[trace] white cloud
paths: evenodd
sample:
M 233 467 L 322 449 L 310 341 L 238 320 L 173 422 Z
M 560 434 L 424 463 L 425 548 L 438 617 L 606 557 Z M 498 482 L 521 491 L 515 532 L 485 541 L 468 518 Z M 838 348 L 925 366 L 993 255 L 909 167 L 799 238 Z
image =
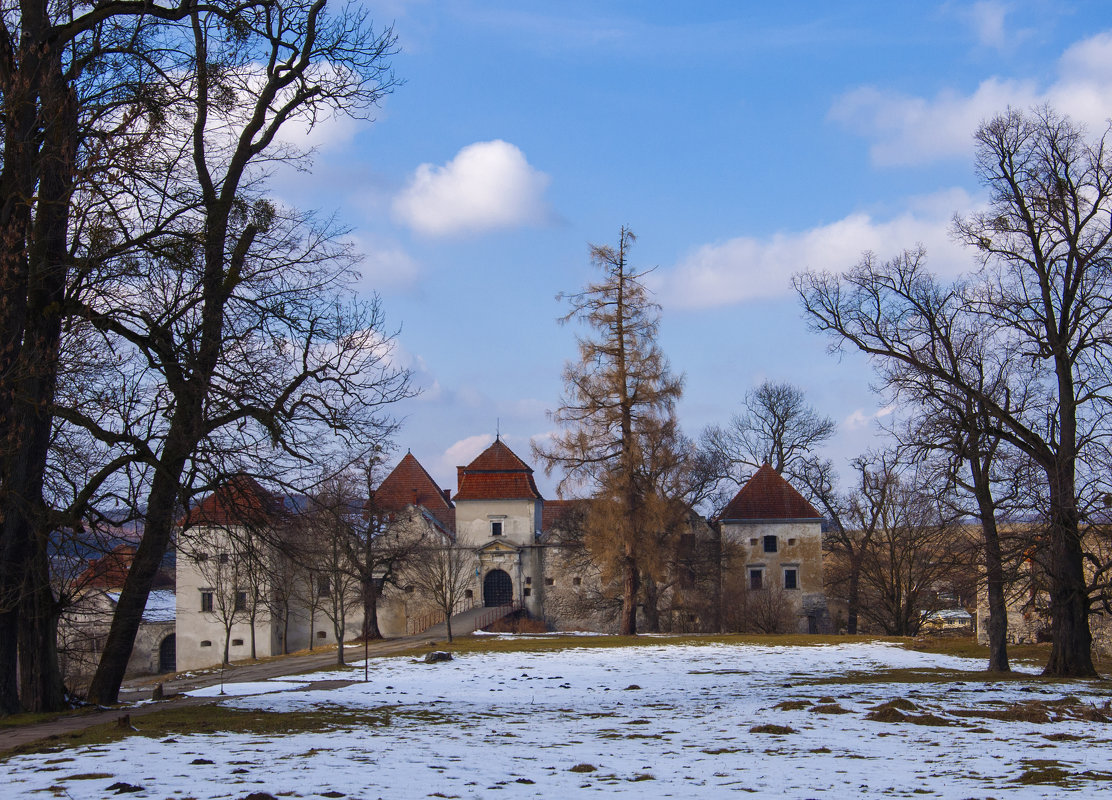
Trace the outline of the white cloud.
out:
M 969 158 L 973 148 L 973 134 L 981 122 L 1011 106 L 1024 109 L 1046 103 L 1096 132 L 1103 131 L 1112 108 L 1112 33 L 1101 33 L 1072 45 L 1059 59 L 1057 81 L 1044 89 L 1031 80 L 1011 80 L 994 76 L 982 81 L 971 94 L 947 89 L 928 99 L 866 86 L 847 92 L 835 101 L 829 113 L 831 119 L 873 141 L 870 152 L 873 162 L 880 165 L 901 165 L 926 163 L 952 157 Z
M 437 473 L 455 475 L 457 466 L 468 464 L 492 443 L 494 437 L 489 434 L 478 434 L 460 440 L 451 445 L 437 460 Z
M 364 258 L 357 267 L 360 274 L 360 284 L 371 290 L 386 288 L 408 288 L 415 284 L 420 274 L 420 265 L 397 242 L 381 237 L 354 237 L 355 248 Z
M 949 225 L 954 212 L 967 213 L 974 207 L 974 200 L 959 188 L 909 200 L 906 212 L 884 222 L 864 213 L 854 213 L 838 221 L 799 232 L 778 233 L 768 238 L 741 237 L 699 247 L 671 268 L 656 274 L 653 287 L 667 305 L 691 308 L 718 307 L 750 300 L 783 296 L 791 292 L 791 275 L 807 270 L 842 271 L 858 263 L 864 250 L 874 251 L 880 258 L 890 258 L 900 251 L 921 242 L 926 247 L 931 268 L 938 274 L 954 276 L 970 270 L 974 265 L 968 252 L 949 238 Z
M 544 196 L 550 177 L 531 166 L 519 147 L 501 140 L 471 144 L 461 149 L 454 158 L 443 166 L 426 163 L 419 166 L 406 187 L 393 201 L 393 212 L 397 219 L 422 234 L 438 236 L 545 223 L 552 215 Z
M 889 416 L 895 412 L 896 408 L 896 404 L 891 404 L 881 408 L 870 414 L 867 413 L 861 408 L 856 409 L 842 421 L 841 427 L 850 430 L 859 430 L 870 426 L 872 422 L 882 419 Z
M 967 9 L 964 14 L 971 24 L 980 44 L 997 49 L 1002 49 L 1009 43 L 1005 27 L 1005 22 L 1009 9 L 1004 4 L 990 0 L 982 0 L 982 2 L 977 2 Z

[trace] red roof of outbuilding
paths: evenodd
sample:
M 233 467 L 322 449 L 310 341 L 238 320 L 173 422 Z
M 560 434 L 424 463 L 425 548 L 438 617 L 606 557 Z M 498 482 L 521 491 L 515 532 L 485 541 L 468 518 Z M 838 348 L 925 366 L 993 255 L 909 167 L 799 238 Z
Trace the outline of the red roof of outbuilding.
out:
M 770 465 L 766 463 L 755 473 L 719 515 L 719 520 L 775 520 L 798 519 L 821 519 L 821 514 Z
M 542 531 L 548 532 L 558 525 L 566 514 L 579 507 L 585 507 L 589 500 L 581 499 L 571 499 L 567 500 L 549 500 L 544 502 L 542 514 Z
M 121 544 L 99 558 L 90 560 L 88 568 L 84 572 L 79 580 L 82 585 L 97 588 L 108 589 L 122 587 L 138 548 L 133 546 Z
M 270 523 L 281 507 L 280 500 L 249 476 L 240 474 L 234 476 L 187 512 L 180 524 L 189 526 L 202 525 L 264 525 Z
M 499 438 L 466 467 L 458 467 L 458 487 L 454 500 L 543 499 L 534 481 L 532 469 L 506 446 Z
M 387 512 L 398 512 L 411 505 L 422 507 L 435 517 L 447 530 L 454 530 L 454 507 L 426 470 L 411 453 L 407 453 L 375 491 L 374 500 L 375 505 Z

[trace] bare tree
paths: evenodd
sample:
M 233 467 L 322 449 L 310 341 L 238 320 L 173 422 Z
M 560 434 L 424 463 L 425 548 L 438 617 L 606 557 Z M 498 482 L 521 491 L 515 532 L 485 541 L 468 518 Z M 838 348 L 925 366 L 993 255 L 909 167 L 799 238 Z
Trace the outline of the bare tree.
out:
M 55 526 L 42 499 L 44 475 L 50 444 L 62 333 L 72 286 L 95 275 L 106 238 L 76 235 L 75 196 L 96 194 L 96 182 L 135 166 L 135 143 L 153 129 L 159 114 L 158 74 L 175 67 L 161 50 L 148 46 L 167 25 L 183 20 L 197 7 L 191 3 L 117 3 L 97 6 L 34 0 L 5 5 L 0 33 L 0 124 L 4 134 L 0 165 L 0 396 L 0 617 L 0 713 L 62 708 L 64 699 L 54 646 L 54 629 L 58 611 L 51 597 L 48 538 Z M 212 13 L 236 13 L 228 4 L 216 4 Z M 17 686 L 17 656 L 20 662 L 21 686 Z
M 597 492 L 588 527 L 588 547 L 603 568 L 604 582 L 617 576 L 622 584 L 621 633 L 635 634 L 643 562 L 653 557 L 649 523 L 644 517 L 649 490 L 645 475 L 642 438 L 674 426 L 674 404 L 682 392 L 682 379 L 673 376 L 657 344 L 658 310 L 641 281 L 645 273 L 632 269 L 627 257 L 636 236 L 623 226 L 617 246 L 592 245 L 591 260 L 604 272 L 603 279 L 568 297 L 571 309 L 561 320 L 566 323 L 575 320 L 585 323 L 593 333 L 579 338 L 579 360 L 567 364 L 564 371 L 565 395 L 552 417 L 564 429 L 554 437 L 549 448 L 534 448 L 535 455 L 544 461 L 548 473 L 559 467 L 564 471 L 561 488 L 587 483 Z
M 717 456 L 725 477 L 740 486 L 748 477 L 748 472 L 768 463 L 779 473 L 793 480 L 808 460 L 814 458 L 814 451 L 834 435 L 836 425 L 830 418 L 821 416 L 805 402 L 803 391 L 791 384 L 766 381 L 746 395 L 743 412 L 733 417 L 728 427 L 710 426 L 703 433 L 702 444 L 707 451 Z
M 449 542 L 425 547 L 411 563 L 407 571 L 410 580 L 419 592 L 430 601 L 445 617 L 448 641 L 453 641 L 451 617 L 459 610 L 464 600 L 466 590 L 471 585 L 473 556 L 470 551 Z
M 865 266 L 840 278 L 806 275 L 797 284 L 813 325 L 883 361 L 935 378 L 983 407 L 991 426 L 985 433 L 997 436 L 1030 458 L 1045 473 L 1049 527 L 1041 544 L 1050 588 L 1053 643 L 1045 675 L 1079 676 L 1094 675 L 1080 514 L 1087 501 L 1080 490 L 1089 482 L 1083 475 L 1098 443 L 1107 436 L 1109 318 L 1112 311 L 1112 279 L 1107 269 L 1112 233 L 1112 159 L 1107 148 L 1108 134 L 1090 143 L 1073 123 L 1045 108 L 1026 114 L 1011 110 L 985 123 L 977 132 L 978 168 L 991 193 L 990 210 L 955 221 L 955 233 L 981 256 L 982 273 L 961 299 L 972 318 L 967 328 L 988 337 L 992 347 L 980 353 L 990 378 L 1001 362 L 1017 366 L 1004 391 L 985 391 L 976 378 L 980 370 L 956 374 L 938 362 L 937 316 L 921 312 L 898 274 Z
M 247 462 L 291 465 L 319 451 L 319 438 L 329 431 L 365 446 L 383 427 L 382 406 L 408 393 L 403 374 L 387 365 L 379 307 L 344 304 L 347 254 L 327 225 L 280 208 L 261 195 L 257 181 L 266 162 L 296 156 L 278 135 L 290 121 L 312 121 L 331 113 L 364 114 L 394 85 L 387 63 L 396 42 L 391 31 L 371 32 L 362 13 L 351 8 L 332 18 L 321 0 L 273 0 L 256 13 L 239 14 L 231 27 L 199 6 L 191 15 L 187 51 L 193 68 L 181 74 L 174 99 L 189 127 L 182 144 L 181 187 L 197 187 L 180 217 L 180 233 L 153 242 L 138 273 L 120 272 L 126 291 L 87 298 L 82 312 L 109 338 L 127 343 L 152 367 L 152 380 L 165 386 L 164 405 L 151 412 L 156 438 L 96 429 L 108 441 L 122 440 L 154 468 L 147 493 L 145 533 L 122 595 L 90 697 L 99 702 L 114 702 L 149 587 L 152 568 L 169 542 L 175 505 L 192 491 L 190 483 Z M 90 427 L 78 409 L 68 409 L 67 421 Z

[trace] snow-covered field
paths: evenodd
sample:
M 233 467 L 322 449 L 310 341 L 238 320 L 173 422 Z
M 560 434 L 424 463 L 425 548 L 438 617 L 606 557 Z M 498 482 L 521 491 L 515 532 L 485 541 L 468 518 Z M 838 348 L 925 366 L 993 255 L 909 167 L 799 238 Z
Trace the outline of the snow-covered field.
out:
M 154 739 L 136 735 L 118 743 L 14 758 L 1 765 L 1 796 L 102 798 L 118 783 L 144 788 L 135 798 L 241 798 L 260 791 L 278 797 L 424 798 L 429 797 L 574 797 L 607 794 L 644 797 L 717 798 L 740 792 L 779 798 L 937 797 L 958 798 L 1112 797 L 1112 728 L 1095 709 L 1109 700 L 1102 684 L 983 683 L 979 682 L 815 684 L 821 679 L 856 671 L 908 668 L 981 669 L 980 661 L 919 653 L 880 643 L 809 647 L 725 645 L 576 648 L 555 652 L 472 654 L 433 666 L 403 658 L 372 660 L 370 683 L 315 689 L 314 682 L 362 679 L 361 668 L 236 687 L 224 705 L 281 712 L 326 710 L 340 719 L 354 711 L 386 709 L 379 722 L 289 735 L 210 733 Z M 867 716 L 877 705 L 894 700 L 903 708 Z M 987 718 L 990 713 L 1028 721 Z

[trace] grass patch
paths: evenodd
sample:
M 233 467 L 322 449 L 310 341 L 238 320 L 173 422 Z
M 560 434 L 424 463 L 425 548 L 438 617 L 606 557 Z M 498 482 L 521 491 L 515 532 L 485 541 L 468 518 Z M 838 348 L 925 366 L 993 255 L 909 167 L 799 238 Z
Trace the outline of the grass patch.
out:
M 792 711 L 806 709 L 811 705 L 811 701 L 805 700 L 791 700 L 787 701 L 783 701 L 775 705 L 774 709 L 786 711 Z
M 1071 696 L 1052 701 L 1035 700 L 1010 703 L 992 707 L 982 706 L 954 710 L 949 712 L 958 717 L 992 719 L 1004 721 L 1040 724 L 1065 721 L 1082 721 L 1108 724 L 1112 722 L 1112 702 L 1107 702 L 1099 707 L 1086 703 L 1075 697 Z
M 581 763 L 573 766 L 568 770 L 575 773 L 588 773 L 596 771 L 597 767 L 588 763 Z
M 7 715 L 0 715 L 0 730 L 7 728 L 15 728 L 45 723 L 65 718 L 76 717 L 98 712 L 103 710 L 95 706 L 85 706 L 78 708 L 55 712 L 29 712 Z
M 798 732 L 789 726 L 785 726 L 772 724 L 764 724 L 755 726 L 749 729 L 749 733 L 760 734 L 786 735 Z
M 63 748 L 113 743 L 134 735 L 155 738 L 222 732 L 244 733 L 255 735 L 280 735 L 368 727 L 382 727 L 390 724 L 392 709 L 381 708 L 360 710 L 336 706 L 324 707 L 309 711 L 274 712 L 228 708 L 213 704 L 172 709 L 132 718 L 132 725 L 138 730 L 122 729 L 114 722 L 95 726 L 60 737 L 54 736 L 18 747 L 0 754 L 0 759 L 13 755 L 59 751 Z M 429 711 L 414 710 L 414 714 L 432 715 Z
M 847 714 L 852 712 L 836 703 L 823 703 L 811 707 L 809 711 L 814 713 L 829 714 Z
M 797 634 L 740 634 L 694 635 L 689 634 L 655 635 L 648 636 L 597 635 L 591 636 L 556 635 L 529 637 L 459 636 L 451 643 L 441 641 L 434 645 L 424 645 L 390 654 L 396 656 L 422 657 L 431 650 L 447 650 L 455 654 L 511 652 L 545 652 L 576 648 L 654 647 L 679 645 L 696 646 L 722 645 L 753 646 L 815 646 L 880 641 L 877 637 Z

